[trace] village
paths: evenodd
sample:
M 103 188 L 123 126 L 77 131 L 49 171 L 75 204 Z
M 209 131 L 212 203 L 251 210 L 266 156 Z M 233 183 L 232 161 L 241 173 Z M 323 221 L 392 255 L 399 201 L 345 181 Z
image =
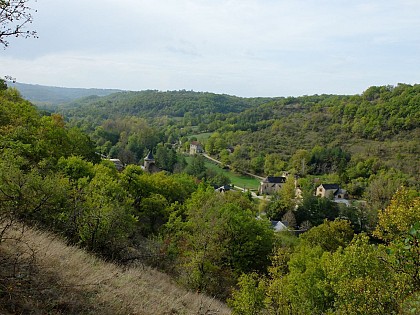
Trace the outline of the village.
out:
M 296 210 L 303 199 L 303 193 L 302 189 L 298 183 L 299 176 L 291 174 L 285 170 L 281 176 L 268 176 L 264 177 L 244 171 L 242 174 L 256 179 L 260 182 L 257 190 L 231 184 L 227 184 L 220 186 L 214 186 L 215 192 L 224 193 L 233 190 L 249 194 L 254 199 L 264 202 L 269 202 L 272 198 L 280 193 L 288 181 L 289 177 L 293 177 L 294 187 L 294 196 L 293 200 Z M 319 185 L 313 190 L 313 195 L 320 198 L 325 198 L 343 206 L 348 207 L 359 205 L 364 205 L 364 201 L 358 200 L 350 199 L 346 190 L 341 188 L 339 184 L 335 183 L 323 183 L 318 179 L 314 179 Z M 306 222 L 300 226 L 296 226 L 293 211 L 288 211 L 282 218 L 282 220 L 275 220 L 269 219 L 275 232 L 286 231 L 293 232 L 296 236 L 308 230 L 312 226 Z M 200 142 L 192 140 L 190 144 L 187 154 L 191 156 L 201 155 L 209 161 L 221 167 L 227 172 L 231 172 L 229 165 L 225 165 L 220 161 L 211 156 L 205 152 L 204 147 Z M 143 159 L 143 165 L 140 166 L 145 172 L 151 174 L 164 171 L 157 166 L 152 150 L 149 150 L 147 155 Z M 125 166 L 119 159 L 110 159 L 103 156 L 103 158 L 107 159 L 113 163 L 118 171 L 122 171 Z M 260 212 L 257 218 L 267 217 L 266 212 Z

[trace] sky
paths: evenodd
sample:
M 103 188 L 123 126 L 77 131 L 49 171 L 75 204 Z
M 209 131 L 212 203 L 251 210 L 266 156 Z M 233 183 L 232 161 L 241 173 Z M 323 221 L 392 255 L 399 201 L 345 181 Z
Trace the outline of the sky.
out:
M 38 11 L 33 13 L 34 23 L 28 28 L 37 30 L 39 39 L 9 38 L 10 46 L 4 50 L 0 48 L 0 76 L 10 75 L 19 82 L 62 87 L 113 88 L 128 90 L 184 90 L 204 91 L 248 97 L 265 96 L 294 96 L 318 94 L 360 94 L 372 85 L 420 84 L 420 0 L 204 0 L 28 0 L 28 5 Z

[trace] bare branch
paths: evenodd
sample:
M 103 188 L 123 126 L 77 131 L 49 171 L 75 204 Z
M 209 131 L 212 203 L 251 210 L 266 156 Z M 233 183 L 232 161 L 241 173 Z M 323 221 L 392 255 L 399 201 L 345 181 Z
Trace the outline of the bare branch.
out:
M 31 12 L 35 10 L 30 8 L 27 4 L 28 0 L 0 0 L 0 45 L 3 45 L 5 49 L 9 44 L 7 38 L 11 36 L 29 38 L 27 37 L 32 37 L 37 38 L 37 32 L 33 30 L 31 31 L 26 29 L 27 24 L 32 24 L 33 18 Z

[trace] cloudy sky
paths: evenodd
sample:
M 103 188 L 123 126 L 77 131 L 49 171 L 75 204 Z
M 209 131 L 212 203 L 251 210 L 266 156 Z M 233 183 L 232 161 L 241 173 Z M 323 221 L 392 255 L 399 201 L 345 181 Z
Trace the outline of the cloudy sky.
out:
M 181 89 L 222 93 L 241 96 L 279 96 L 321 94 L 359 94 L 372 85 L 394 85 L 400 82 L 409 84 L 420 83 L 420 0 L 111 0 L 29 0 L 29 5 L 38 10 L 34 15 L 33 28 L 38 31 L 39 39 L 10 39 L 10 47 L 0 51 L 0 74 L 14 76 L 18 82 L 68 87 L 172 90 Z

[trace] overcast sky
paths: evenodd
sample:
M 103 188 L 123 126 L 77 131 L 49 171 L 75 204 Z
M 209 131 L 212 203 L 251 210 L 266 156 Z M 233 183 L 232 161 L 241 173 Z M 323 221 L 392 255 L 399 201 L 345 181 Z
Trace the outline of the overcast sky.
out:
M 30 0 L 28 4 L 39 11 L 34 14 L 33 28 L 38 31 L 39 39 L 11 38 L 9 48 L 0 51 L 0 74 L 14 76 L 18 82 L 68 87 L 173 90 L 181 89 L 222 93 L 241 96 L 293 96 L 316 94 L 359 94 L 372 85 L 395 85 L 400 82 L 409 84 L 420 83 L 420 0 L 167 0 Z

